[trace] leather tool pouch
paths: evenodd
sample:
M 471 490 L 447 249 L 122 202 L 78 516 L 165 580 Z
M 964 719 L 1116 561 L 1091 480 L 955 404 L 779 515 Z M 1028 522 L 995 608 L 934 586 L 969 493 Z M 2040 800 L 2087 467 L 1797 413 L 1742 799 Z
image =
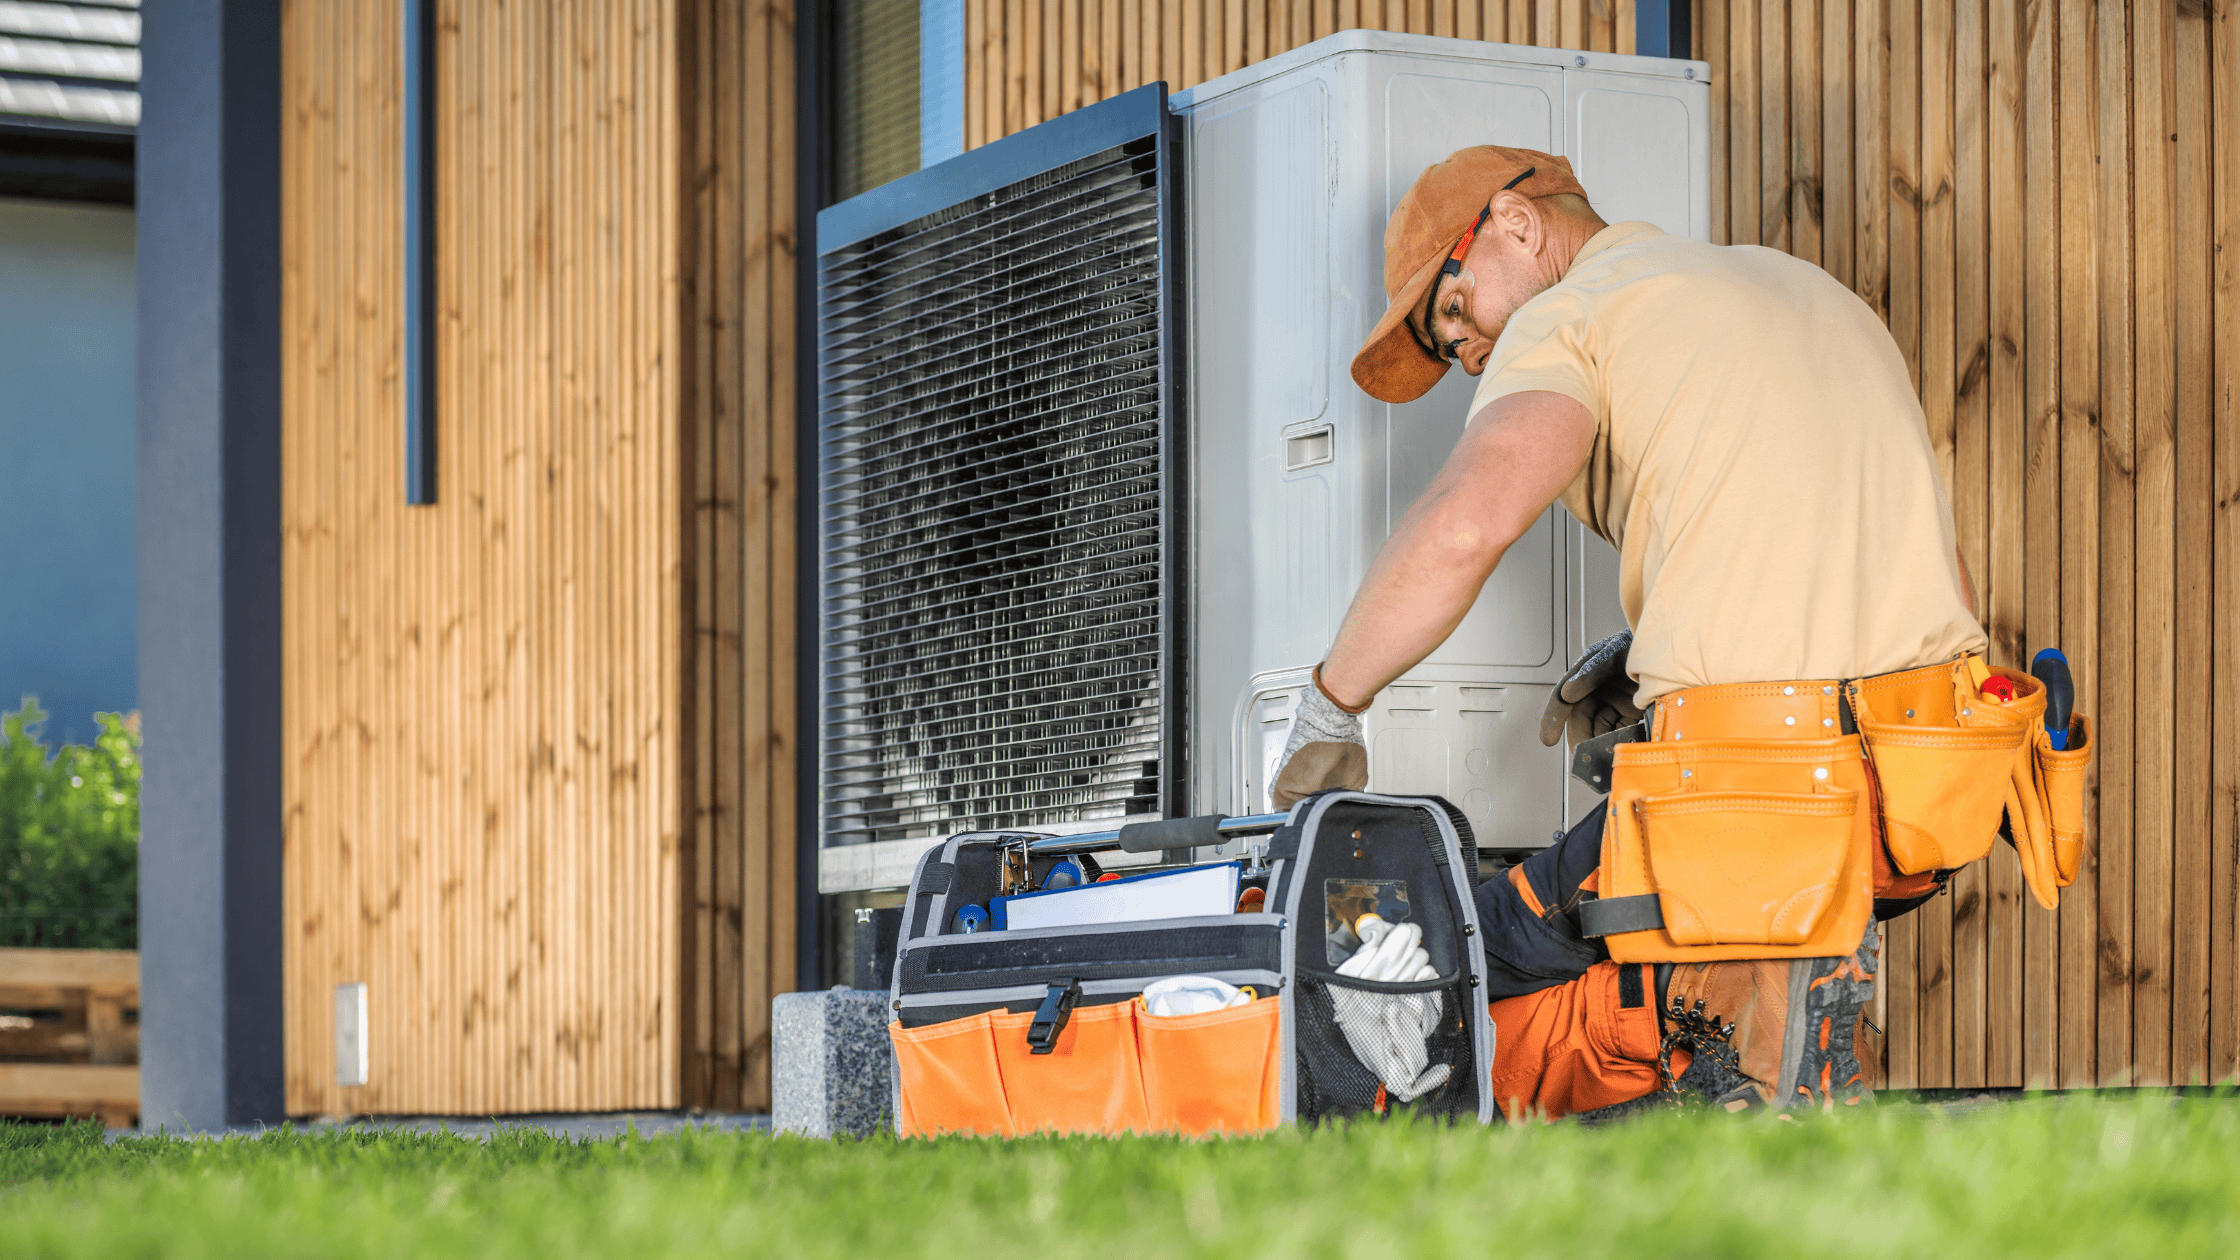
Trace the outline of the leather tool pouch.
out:
M 1985 857 L 1996 840 L 2016 771 L 2028 763 L 2030 734 L 2040 723 L 2045 701 L 2043 686 L 2027 675 L 2008 670 L 1986 670 L 1975 657 L 1956 662 L 1947 670 L 1918 670 L 1850 684 L 1854 708 L 1879 790 L 1885 841 L 1892 866 L 1902 874 L 1957 868 Z M 2002 703 L 1980 693 L 1978 679 L 1995 675 L 2010 681 L 2016 699 Z
M 1619 962 L 1702 962 L 1722 959 L 1839 956 L 1855 946 L 1871 914 L 1873 825 L 1864 803 L 1871 799 L 1857 737 L 1816 740 L 1685 739 L 1624 745 L 1616 753 L 1597 898 L 1579 908 L 1585 934 L 1603 936 L 1612 959 Z
M 2049 910 L 2057 907 L 2059 890 L 2073 884 L 2080 869 L 2084 843 L 2084 802 L 2086 773 L 2093 754 L 2091 720 L 2078 715 L 2071 720 L 2066 749 L 2055 751 L 2043 727 L 2032 728 L 2029 744 L 2016 763 L 2006 801 L 2011 834 L 2022 863 L 2024 878 L 2035 899 Z

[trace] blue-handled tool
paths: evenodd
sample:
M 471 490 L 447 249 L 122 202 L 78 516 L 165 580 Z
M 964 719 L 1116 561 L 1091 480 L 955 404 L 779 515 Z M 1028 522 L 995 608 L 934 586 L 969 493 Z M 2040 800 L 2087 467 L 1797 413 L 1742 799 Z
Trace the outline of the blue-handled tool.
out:
M 2030 673 L 2045 687 L 2046 697 L 2044 720 L 2052 749 L 2058 751 L 2066 749 L 2074 701 L 2074 682 L 2065 654 L 2058 648 L 2048 648 L 2040 651 L 2032 662 Z

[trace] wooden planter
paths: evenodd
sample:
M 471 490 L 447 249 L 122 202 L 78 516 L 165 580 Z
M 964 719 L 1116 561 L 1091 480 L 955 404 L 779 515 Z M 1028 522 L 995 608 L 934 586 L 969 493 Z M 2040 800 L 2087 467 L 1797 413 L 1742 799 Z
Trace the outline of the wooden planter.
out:
M 136 951 L 0 949 L 0 1116 L 24 1118 L 92 1117 L 113 1128 L 130 1127 L 139 1112 L 139 959 Z

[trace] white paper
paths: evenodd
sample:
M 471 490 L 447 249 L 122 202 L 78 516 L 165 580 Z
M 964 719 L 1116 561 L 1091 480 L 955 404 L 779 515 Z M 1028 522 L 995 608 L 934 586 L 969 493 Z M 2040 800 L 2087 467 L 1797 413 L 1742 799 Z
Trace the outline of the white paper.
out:
M 1007 929 L 1037 928 L 1227 914 L 1234 912 L 1239 891 L 1240 868 L 1233 862 L 1087 885 L 1079 888 L 1018 896 L 1004 903 Z

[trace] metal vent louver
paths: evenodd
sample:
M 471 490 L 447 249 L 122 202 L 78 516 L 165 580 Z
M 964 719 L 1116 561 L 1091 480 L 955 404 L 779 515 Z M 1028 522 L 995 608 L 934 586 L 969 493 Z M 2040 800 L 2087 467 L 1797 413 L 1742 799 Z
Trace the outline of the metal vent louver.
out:
M 1161 811 L 1172 758 L 1171 598 L 1166 259 L 1163 91 L 1142 90 L 1012 138 L 841 206 L 861 229 L 867 209 L 914 216 L 825 250 L 819 261 L 821 586 L 823 698 L 820 804 L 825 845 L 926 838 L 974 829 L 1046 825 Z M 952 203 L 921 211 L 945 181 Z

